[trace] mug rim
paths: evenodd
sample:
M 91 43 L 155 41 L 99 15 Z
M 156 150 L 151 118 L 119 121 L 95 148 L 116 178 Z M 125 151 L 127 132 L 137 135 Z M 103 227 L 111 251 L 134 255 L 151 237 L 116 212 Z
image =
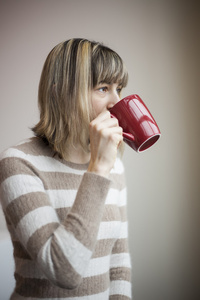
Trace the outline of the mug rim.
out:
M 157 144 L 157 142 L 160 138 L 161 137 L 161 133 L 156 133 L 158 134 L 155 134 L 150 137 L 146 140 L 138 147 L 137 152 L 140 153 L 141 153 L 147 150 L 152 147 L 156 142 Z M 155 141 L 153 141 L 153 143 L 148 146 L 147 147 L 141 150 L 141 147 L 142 149 L 144 145 L 145 147 L 145 143 L 146 145 L 151 139 L 155 139 Z

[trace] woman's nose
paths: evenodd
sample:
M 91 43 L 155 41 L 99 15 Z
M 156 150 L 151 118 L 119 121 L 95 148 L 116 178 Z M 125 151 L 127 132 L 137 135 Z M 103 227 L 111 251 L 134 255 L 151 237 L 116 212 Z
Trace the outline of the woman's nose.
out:
M 108 105 L 108 109 L 109 108 L 113 107 L 116 103 L 120 101 L 120 98 L 118 93 L 116 93 L 118 92 L 114 93 L 110 96 L 110 100 Z

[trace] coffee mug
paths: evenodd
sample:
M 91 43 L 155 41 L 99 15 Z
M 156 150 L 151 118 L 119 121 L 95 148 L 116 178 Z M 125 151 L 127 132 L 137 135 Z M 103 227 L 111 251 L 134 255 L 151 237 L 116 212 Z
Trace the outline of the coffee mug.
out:
M 123 140 L 132 148 L 139 153 L 145 151 L 157 142 L 161 135 L 159 128 L 156 122 L 148 109 L 142 100 L 138 95 L 134 94 L 124 98 L 117 103 L 110 109 L 111 117 L 115 117 L 119 120 L 119 125 L 123 130 Z

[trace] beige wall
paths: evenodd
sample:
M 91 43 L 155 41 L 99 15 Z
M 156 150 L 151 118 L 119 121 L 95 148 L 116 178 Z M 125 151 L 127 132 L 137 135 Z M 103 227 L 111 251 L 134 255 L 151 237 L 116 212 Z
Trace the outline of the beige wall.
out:
M 30 136 L 31 132 L 28 128 L 35 124 L 38 118 L 37 103 L 37 88 L 42 66 L 47 54 L 53 46 L 59 42 L 72 37 L 83 37 L 101 41 L 117 51 L 124 59 L 130 74 L 129 84 L 123 95 L 138 93 L 148 105 L 159 125 L 162 133 L 162 138 L 153 148 L 142 154 L 136 154 L 133 150 L 126 148 L 124 159 L 128 188 L 128 205 L 130 246 L 133 268 L 133 292 L 135 300 L 176 300 L 183 299 L 194 300 L 197 294 L 197 270 L 199 255 L 199 166 L 199 116 L 200 106 L 198 85 L 199 77 L 199 15 L 198 1 L 104 0 L 68 0 L 64 1 L 38 0 L 0 1 L 0 29 L 1 33 L 0 64 L 1 87 L 0 110 L 0 151 L 20 140 Z M 5 224 L 2 215 L 0 215 L 0 229 L 5 229 Z

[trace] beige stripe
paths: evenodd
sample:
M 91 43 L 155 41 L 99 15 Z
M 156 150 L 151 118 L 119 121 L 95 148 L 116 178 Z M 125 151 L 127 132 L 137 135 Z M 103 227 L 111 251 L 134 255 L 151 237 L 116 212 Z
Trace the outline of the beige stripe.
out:
M 97 294 L 106 291 L 109 287 L 109 273 L 88 278 L 84 278 L 81 284 L 77 289 L 71 290 L 63 289 L 56 286 L 51 283 L 47 280 L 43 279 L 38 279 L 22 278 L 20 275 L 16 274 L 15 275 L 17 281 L 17 285 L 16 292 L 21 295 L 25 297 L 46 298 L 56 298 L 56 299 L 68 297 L 83 297 L 89 295 Z M 45 295 L 43 294 L 45 290 Z
M 104 213 L 103 216 L 102 221 L 106 222 L 113 221 L 121 221 L 120 212 L 119 208 L 115 205 L 105 205 Z
M 7 227 L 11 237 L 12 241 L 18 241 L 18 238 L 15 230 L 12 225 L 13 224 L 8 224 L 7 222 Z
M 31 253 L 34 258 L 36 257 L 38 253 L 41 248 L 52 235 L 54 231 L 58 228 L 59 224 L 57 223 L 50 223 L 43 226 L 39 229 L 35 231 L 29 239 L 27 245 L 27 250 Z
M 125 239 L 118 239 L 113 248 L 112 251 L 113 254 L 126 253 L 128 253 L 129 249 L 128 241 L 125 237 Z
M 45 194 L 41 192 L 36 192 L 27 195 L 23 195 L 19 198 L 16 199 L 9 204 L 6 209 L 6 213 L 9 217 L 15 227 L 16 227 L 19 221 L 27 214 L 31 211 L 37 208 L 44 206 L 50 206 L 49 202 Z
M 126 222 L 127 220 L 127 207 L 125 206 L 123 206 L 119 208 L 120 210 L 121 220 L 122 222 Z
M 111 239 L 99 240 L 97 241 L 96 244 L 93 254 L 92 258 L 94 258 L 102 256 L 106 256 L 110 254 L 112 250 L 112 248 L 116 240 L 117 239 L 113 239 L 109 238 Z
M 27 138 L 20 141 L 16 144 L 16 146 L 24 144 L 29 143 L 31 142 L 33 137 L 31 138 Z
M 13 157 L 8 157 L 10 158 L 4 158 L 4 159 L 0 161 L 0 171 L 1 169 L 0 176 L 0 184 L 7 178 L 14 175 L 21 174 L 33 175 L 33 172 L 28 167 L 23 164 L 21 159 Z
M 73 233 L 77 240 L 81 241 L 84 246 L 89 249 L 93 249 L 96 238 L 98 232 L 99 226 L 104 210 L 105 204 L 104 206 L 106 196 L 111 182 L 107 179 L 94 174 L 89 173 L 85 173 L 79 189 L 77 195 L 76 199 L 72 208 L 65 223 L 63 223 L 67 230 Z
M 42 269 L 42 264 L 38 263 L 40 262 L 38 260 L 36 264 L 36 261 L 34 260 L 17 258 L 15 256 L 16 272 L 16 273 L 22 277 L 26 278 L 41 279 L 46 279 L 48 278 L 50 280 L 52 276 L 48 270 L 48 268 L 46 267 Z M 65 261 L 63 266 L 62 267 L 61 275 L 63 275 L 67 272 L 66 271 L 70 272 L 66 275 L 68 276 L 74 273 L 74 271 L 70 264 L 66 264 L 66 261 Z M 56 280 L 55 276 L 52 280 L 56 286 L 58 284 L 57 281 L 59 282 L 60 280 L 59 275 L 56 282 Z M 59 259 L 59 262 L 63 260 L 61 259 L 63 258 Z M 45 273 L 47 274 L 45 277 Z
M 115 205 L 105 205 L 104 212 L 102 219 L 103 222 L 116 221 L 122 221 L 122 222 L 126 221 L 127 217 L 126 216 L 126 207 L 118 207 Z M 65 219 L 67 215 L 70 211 L 71 207 L 73 204 L 73 198 L 71 202 L 70 199 L 63 199 L 63 201 L 62 202 L 58 200 L 59 204 L 61 205 L 65 203 L 67 205 L 64 207 L 57 207 L 56 210 L 57 213 L 60 219 L 63 220 Z M 54 200 L 52 204 L 52 200 L 50 199 L 51 202 L 53 207 L 57 206 L 58 206 L 56 199 Z M 67 207 L 68 204 L 71 204 L 72 201 L 72 205 L 71 205 Z
M 57 214 L 61 223 L 66 219 L 67 215 L 70 211 L 71 208 L 69 206 L 68 208 L 64 208 L 56 209 Z
M 126 186 L 125 180 L 123 174 L 110 174 L 109 178 L 112 182 L 111 187 L 116 189 L 121 190 L 125 188 Z
M 69 298 L 70 297 L 64 298 L 59 298 L 61 300 L 68 300 L 66 299 L 73 300 L 99 300 L 108 299 L 109 297 L 109 289 L 107 289 L 107 290 L 101 293 L 79 297 L 73 297 L 73 296 Z M 14 292 L 11 297 L 10 300 L 27 300 L 27 298 L 25 298 Z M 44 297 L 40 298 L 37 297 L 37 300 L 58 300 L 58 298 L 49 298 Z M 36 298 L 30 297 L 29 296 L 28 300 L 36 300 Z
M 31 260 L 31 258 L 27 251 L 25 249 L 19 241 L 13 241 L 14 251 L 14 257 L 17 259 L 18 258 L 22 259 Z
M 34 155 L 43 155 L 51 157 L 53 157 L 53 152 L 50 147 L 45 144 L 41 139 L 35 137 L 35 138 L 30 139 L 26 141 L 26 140 L 22 143 L 18 144 L 14 147 L 12 148 L 15 148 L 25 153 L 25 154 Z
M 13 228 L 8 228 L 11 227 L 12 227 L 12 223 L 11 223 L 9 218 L 6 214 L 4 210 L 3 210 L 6 222 L 9 232 L 13 231 Z
M 16 258 L 15 256 L 15 260 L 16 268 L 15 270 L 17 274 L 24 278 L 42 279 L 47 279 L 47 278 L 41 268 L 42 267 L 38 265 L 35 260 L 26 259 Z
M 104 213 L 102 217 L 102 222 L 119 221 L 125 222 L 127 219 L 127 215 L 126 217 L 127 212 L 126 211 L 126 207 L 119 207 L 119 208 L 115 205 L 105 205 Z M 67 207 L 64 207 L 56 208 L 56 211 L 58 215 L 61 222 L 65 220 L 67 216 L 68 213 L 70 212 L 71 206 Z M 70 202 L 69 199 L 66 199 L 66 201 L 63 198 L 63 202 L 69 203 Z M 57 205 L 56 200 L 52 202 L 54 203 L 52 204 Z M 73 203 L 73 200 L 72 201 Z M 61 205 L 61 202 L 60 203 Z
M 121 267 L 117 268 L 112 268 L 110 271 L 110 276 L 111 280 L 124 280 L 130 282 L 131 282 L 131 269 L 126 267 Z
M 46 190 L 57 190 L 61 189 L 70 190 L 77 190 L 80 184 L 82 177 L 82 175 L 74 174 L 70 173 L 58 172 L 45 172 L 44 176 L 45 180 L 44 182 L 44 186 Z M 43 177 L 42 171 L 40 174 L 41 178 Z
M 128 300 L 133 299 L 127 296 L 116 294 L 118 295 L 111 295 L 109 296 L 109 300 Z

